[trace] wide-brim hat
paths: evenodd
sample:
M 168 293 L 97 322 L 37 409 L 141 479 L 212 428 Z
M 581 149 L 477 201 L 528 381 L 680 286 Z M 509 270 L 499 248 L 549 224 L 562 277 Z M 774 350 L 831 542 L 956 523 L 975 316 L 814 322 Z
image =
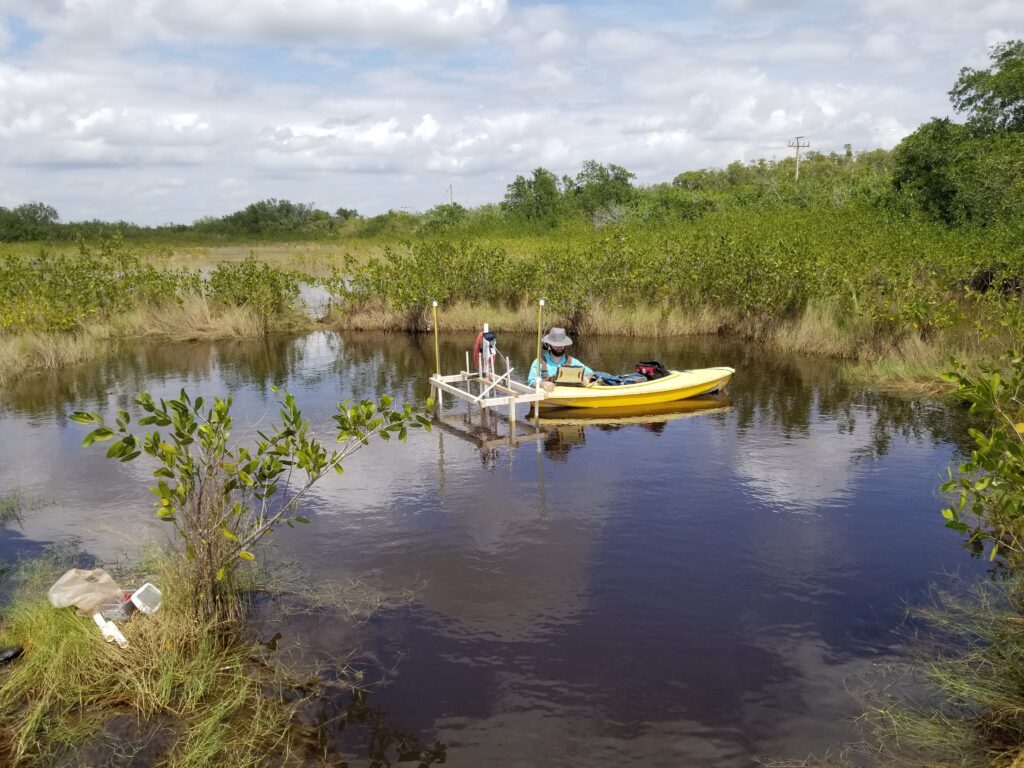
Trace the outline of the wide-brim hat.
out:
M 542 342 L 554 347 L 566 347 L 572 345 L 573 341 L 566 333 L 564 328 L 558 327 L 552 327 L 548 333 L 542 338 Z

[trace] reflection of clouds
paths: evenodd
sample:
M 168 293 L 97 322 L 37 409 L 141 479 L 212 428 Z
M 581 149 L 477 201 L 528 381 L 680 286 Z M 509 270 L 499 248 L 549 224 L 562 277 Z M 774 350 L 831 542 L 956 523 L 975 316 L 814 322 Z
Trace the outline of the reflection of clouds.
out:
M 471 766 L 493 765 L 498 754 L 502 768 L 582 765 L 648 768 L 652 766 L 749 766 L 751 758 L 737 744 L 737 734 L 687 719 L 645 723 L 641 731 L 626 738 L 615 732 L 616 724 L 594 720 L 597 715 L 591 707 L 552 707 L 549 701 L 499 701 L 499 707 L 511 707 L 484 718 L 442 718 L 437 721 L 438 738 L 452 746 L 452 764 Z
M 863 713 L 862 704 L 846 689 L 847 681 L 868 671 L 873 666 L 885 661 L 880 657 L 869 660 L 839 654 L 824 640 L 813 632 L 799 632 L 787 627 L 787 631 L 763 632 L 756 636 L 755 642 L 778 659 L 788 673 L 775 682 L 766 685 L 755 695 L 748 696 L 743 706 L 742 716 L 745 732 L 755 736 L 759 755 L 765 758 L 800 760 L 814 753 L 819 757 L 843 744 L 855 741 L 858 735 L 853 719 Z
M 476 446 L 438 432 L 410 434 L 409 446 L 372 444 L 351 458 L 345 474 L 317 488 L 311 537 L 288 537 L 298 556 L 310 544 L 324 553 L 319 578 L 342 578 L 365 566 L 381 572 L 394 588 L 415 581 L 422 584 L 416 598 L 437 633 L 506 640 L 521 640 L 549 633 L 554 626 L 572 619 L 585 606 L 587 573 L 608 512 L 613 476 L 589 478 L 585 487 L 570 481 L 572 492 L 566 492 L 559 476 L 547 478 L 547 497 L 555 501 L 546 512 L 542 511 L 533 446 L 510 456 L 504 452 L 494 471 L 483 469 Z M 445 495 L 439 495 L 438 445 L 444 445 Z M 343 547 L 349 555 L 333 568 L 327 553 Z
M 24 516 L 22 531 L 27 538 L 39 541 L 57 541 L 72 537 L 80 539 L 84 548 L 101 559 L 112 560 L 125 554 L 131 557 L 137 556 L 141 544 L 162 529 L 154 516 L 146 484 L 136 481 L 137 468 L 107 459 L 99 446 L 87 451 L 80 446 L 86 429 L 77 426 L 55 431 L 52 424 L 32 425 L 18 420 L 5 420 L 0 477 L 0 489 L 16 488 L 31 498 L 39 500 L 41 505 Z
M 739 437 L 733 437 L 737 473 L 750 484 L 761 500 L 781 507 L 788 511 L 809 510 L 822 505 L 841 501 L 849 496 L 855 468 L 854 458 L 866 450 L 872 440 L 869 428 L 840 432 L 834 421 L 819 419 L 809 425 L 805 432 L 784 437 L 777 430 L 751 431 Z

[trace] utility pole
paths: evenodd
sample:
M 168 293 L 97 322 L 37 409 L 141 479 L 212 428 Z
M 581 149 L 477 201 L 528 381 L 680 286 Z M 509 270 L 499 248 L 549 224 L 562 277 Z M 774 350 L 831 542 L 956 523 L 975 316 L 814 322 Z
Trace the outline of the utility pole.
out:
M 794 140 L 789 142 L 788 147 L 795 148 L 796 154 L 796 160 L 795 181 L 799 182 L 800 156 L 800 149 L 810 147 L 809 142 L 802 142 L 803 136 L 797 136 Z

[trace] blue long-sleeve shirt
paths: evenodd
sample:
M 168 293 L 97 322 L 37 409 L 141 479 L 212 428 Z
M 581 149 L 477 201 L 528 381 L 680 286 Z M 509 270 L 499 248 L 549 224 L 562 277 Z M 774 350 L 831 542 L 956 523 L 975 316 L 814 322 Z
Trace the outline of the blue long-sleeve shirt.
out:
M 558 367 L 562 366 L 579 367 L 583 367 L 584 371 L 584 378 L 593 375 L 593 370 L 577 359 L 573 358 L 567 353 L 557 358 L 553 357 L 550 351 L 544 350 L 542 355 L 544 362 L 545 370 L 542 374 L 542 378 L 552 378 L 556 375 Z M 538 361 L 534 358 L 527 381 L 527 386 L 535 386 L 535 382 L 537 377 Z

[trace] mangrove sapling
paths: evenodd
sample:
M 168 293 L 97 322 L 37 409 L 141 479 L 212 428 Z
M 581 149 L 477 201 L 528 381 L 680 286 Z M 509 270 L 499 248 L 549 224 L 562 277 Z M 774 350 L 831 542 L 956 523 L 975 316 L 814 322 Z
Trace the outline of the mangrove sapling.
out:
M 985 421 L 989 426 L 987 431 L 975 428 L 968 429 L 975 445 L 968 460 L 959 466 L 957 477 L 948 469 L 948 481 L 940 489 L 945 492 L 959 491 L 957 503 L 943 510 L 947 526 L 962 533 L 970 533 L 971 542 L 991 541 L 990 557 L 994 559 L 1002 550 L 1017 560 L 1024 554 L 1024 352 L 1015 351 L 1009 354 L 1003 370 L 992 368 L 973 376 L 961 367 L 943 377 L 957 386 L 957 396 L 970 405 L 969 413 Z M 971 527 L 963 519 L 969 508 L 977 520 Z
M 210 406 L 200 397 L 193 399 L 183 390 L 177 399 L 156 401 L 148 392 L 141 392 L 134 401 L 145 413 L 138 424 L 171 429 L 164 435 L 155 430 L 144 435 L 132 433 L 130 413 L 121 408 L 112 427 L 97 413 L 73 412 L 72 420 L 95 427 L 84 437 L 84 446 L 113 439 L 106 456 L 128 463 L 145 453 L 157 461 L 156 485 L 150 489 L 156 497 L 157 517 L 174 525 L 190 565 L 194 603 L 202 616 L 233 615 L 236 609 L 232 584 L 236 569 L 243 561 L 253 561 L 258 543 L 280 526 L 309 522 L 299 514 L 301 502 L 314 484 L 329 472 L 342 473 L 344 460 L 374 437 L 405 439 L 409 428 L 429 428 L 429 401 L 424 411 L 406 403 L 400 410 L 386 394 L 376 403 L 369 400 L 339 403 L 334 417 L 338 446 L 330 451 L 314 434 L 290 392 L 273 388 L 280 397 L 280 424 L 257 434 L 259 439 L 250 447 L 230 443 L 232 398 L 216 398 Z
M 226 306 L 249 307 L 260 318 L 264 333 L 270 331 L 272 318 L 280 319 L 295 311 L 295 303 L 300 293 L 300 274 L 276 268 L 256 260 L 255 256 L 251 254 L 240 263 L 220 262 L 207 278 L 205 286 L 207 295 L 213 300 Z

